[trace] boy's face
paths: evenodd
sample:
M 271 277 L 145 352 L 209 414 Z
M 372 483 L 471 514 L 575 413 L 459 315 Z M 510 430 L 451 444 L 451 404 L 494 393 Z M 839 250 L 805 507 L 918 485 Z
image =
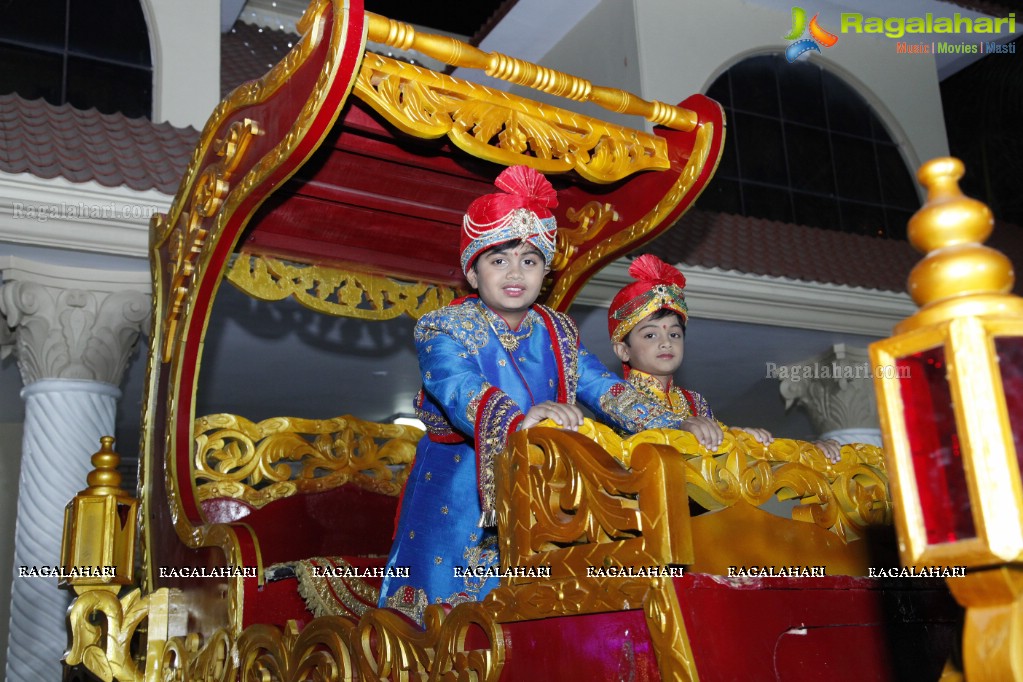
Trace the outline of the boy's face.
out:
M 497 247 L 481 254 L 467 274 L 467 281 L 478 293 L 483 302 L 495 312 L 499 314 L 513 327 L 517 325 L 539 295 L 543 280 L 548 271 L 541 253 L 536 247 L 526 242 Z
M 684 352 L 684 330 L 677 314 L 671 314 L 654 320 L 655 312 L 644 318 L 630 331 L 625 340 L 614 344 L 614 351 L 621 361 L 629 364 L 632 368 L 663 379 L 672 376 L 682 364 Z

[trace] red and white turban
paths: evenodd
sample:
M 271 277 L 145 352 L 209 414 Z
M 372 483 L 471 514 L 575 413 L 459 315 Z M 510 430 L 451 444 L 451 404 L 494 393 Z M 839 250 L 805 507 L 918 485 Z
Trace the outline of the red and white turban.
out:
M 461 240 L 461 264 L 463 272 L 467 274 L 478 255 L 488 249 L 511 241 L 520 240 L 528 242 L 538 249 L 549 268 L 555 252 L 556 220 L 549 209 L 557 206 L 557 194 L 548 180 L 534 169 L 522 165 L 508 167 L 495 180 L 495 186 L 503 191 L 482 196 L 473 201 L 464 216 Z

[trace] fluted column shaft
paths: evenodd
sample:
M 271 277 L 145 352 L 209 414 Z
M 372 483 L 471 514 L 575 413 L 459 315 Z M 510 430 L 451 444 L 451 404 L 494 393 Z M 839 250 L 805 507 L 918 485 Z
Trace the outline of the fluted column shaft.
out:
M 51 268 L 44 274 L 21 270 L 4 270 L 5 283 L 0 288 L 0 310 L 12 332 L 0 352 L 15 352 L 24 385 L 25 414 L 18 496 L 6 679 L 14 682 L 61 679 L 60 663 L 66 643 L 65 615 L 71 596 L 57 588 L 57 579 L 21 576 L 23 566 L 27 571 L 59 565 L 64 506 L 85 485 L 92 454 L 99 449 L 101 436 L 114 434 L 120 383 L 131 352 L 149 318 L 149 297 L 142 293 L 145 284 L 107 283 L 91 287 L 86 273 L 65 268 L 55 278 Z
M 51 567 L 59 564 L 63 519 L 63 507 L 77 491 L 86 487 L 85 479 L 91 468 L 89 455 L 99 449 L 99 437 L 112 434 L 120 389 L 104 382 L 67 379 L 42 379 L 23 388 L 22 395 L 26 403 L 21 473 L 19 482 L 7 673 L 7 680 L 60 679 L 60 661 L 65 644 L 64 617 L 71 595 L 57 589 L 56 578 L 19 577 L 20 567 Z

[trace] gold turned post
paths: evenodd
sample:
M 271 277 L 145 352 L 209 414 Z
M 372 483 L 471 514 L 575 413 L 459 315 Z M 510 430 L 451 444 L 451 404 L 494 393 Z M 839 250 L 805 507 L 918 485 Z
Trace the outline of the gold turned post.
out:
M 909 220 L 908 237 L 916 249 L 927 254 L 911 271 L 908 281 L 908 291 L 921 310 L 895 328 L 896 334 L 968 315 L 1023 314 L 1023 299 L 1010 294 L 1015 280 L 1012 263 L 1003 253 L 982 244 L 993 231 L 993 217 L 989 208 L 981 202 L 963 195 L 957 183 L 964 173 L 963 163 L 956 158 L 939 158 L 923 164 L 917 177 L 928 190 L 927 203 Z
M 101 447 L 91 458 L 94 469 L 87 476 L 88 487 L 77 494 L 66 506 L 61 556 L 62 570 L 59 586 L 81 593 L 95 588 L 111 588 L 116 591 L 120 586 L 132 584 L 133 578 L 137 501 L 120 487 L 122 477 L 118 471 L 119 457 L 113 448 L 114 437 L 105 436 L 100 439 Z
M 558 96 L 585 102 L 592 102 L 613 112 L 640 116 L 656 124 L 686 132 L 692 131 L 697 123 L 697 115 L 691 110 L 657 101 L 647 101 L 623 90 L 595 85 L 582 78 L 498 53 L 489 53 L 453 38 L 432 34 L 418 33 L 411 25 L 368 12 L 368 40 L 404 50 L 412 49 L 452 66 L 482 70 L 489 76 Z

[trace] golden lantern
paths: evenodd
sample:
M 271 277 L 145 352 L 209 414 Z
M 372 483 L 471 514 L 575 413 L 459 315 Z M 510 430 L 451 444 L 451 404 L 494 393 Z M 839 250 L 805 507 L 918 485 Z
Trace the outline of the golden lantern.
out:
M 120 488 L 121 476 L 116 469 L 120 457 L 113 451 L 114 438 L 105 435 L 101 439 L 101 449 L 92 456 L 93 471 L 87 477 L 88 488 L 78 493 L 66 506 L 62 543 L 60 587 L 73 587 L 78 593 L 99 587 L 117 588 L 133 583 L 137 501 Z
M 1023 515 L 1021 460 L 1023 456 L 1023 299 L 1010 294 L 1015 279 L 1011 263 L 1003 254 L 983 245 L 994 227 L 991 212 L 983 203 L 964 197 L 957 186 L 964 167 L 956 158 L 930 160 L 917 175 L 928 191 L 927 203 L 909 221 L 909 241 L 927 256 L 911 271 L 907 287 L 921 310 L 895 327 L 893 337 L 872 344 L 869 351 L 875 368 L 879 413 L 889 466 L 901 558 L 904 566 L 929 567 L 930 575 L 944 575 L 956 599 L 968 609 L 963 646 L 968 680 L 1023 680 Z M 948 577 L 959 573 L 966 566 L 965 577 Z

